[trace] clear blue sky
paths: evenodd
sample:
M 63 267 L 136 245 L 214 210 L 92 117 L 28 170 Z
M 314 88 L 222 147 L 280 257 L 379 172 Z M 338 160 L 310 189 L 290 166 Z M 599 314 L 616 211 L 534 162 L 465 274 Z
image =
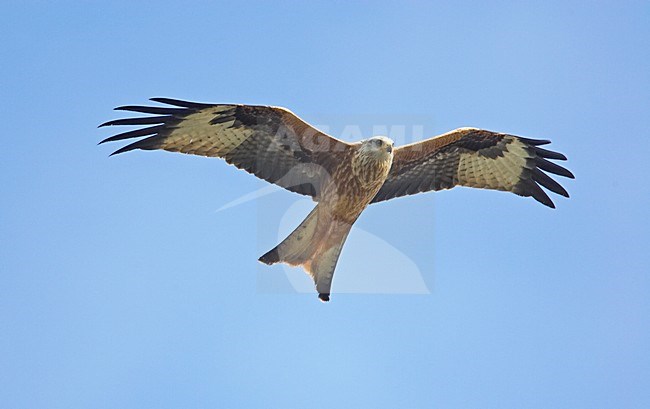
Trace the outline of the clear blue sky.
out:
M 646 2 L 448 2 L 342 3 L 335 6 L 315 3 L 117 2 L 110 3 L 5 1 L 0 7 L 0 81 L 3 147 L 0 162 L 0 406 L 6 408 L 276 407 L 281 408 L 650 408 L 650 193 L 647 162 L 650 149 L 650 5 Z M 333 287 L 358 274 L 399 277 L 400 267 L 381 268 L 392 260 L 388 251 L 368 251 L 368 240 L 379 240 L 417 267 L 430 295 L 335 293 L 330 304 L 318 303 L 315 294 L 293 294 L 281 267 L 261 267 L 256 258 L 277 243 L 278 226 L 299 197 L 284 191 L 216 213 L 221 206 L 266 185 L 217 160 L 162 152 L 135 152 L 107 158 L 117 146 L 95 145 L 112 132 L 95 126 L 118 116 L 113 106 L 142 103 L 154 95 L 209 102 L 235 102 L 286 106 L 314 124 L 330 125 L 333 134 L 352 123 L 364 129 L 381 124 L 419 125 L 432 135 L 467 125 L 553 140 L 552 148 L 567 154 L 576 181 L 563 181 L 572 199 L 555 197 L 556 211 L 512 194 L 461 189 L 396 200 L 368 208 L 345 248 Z

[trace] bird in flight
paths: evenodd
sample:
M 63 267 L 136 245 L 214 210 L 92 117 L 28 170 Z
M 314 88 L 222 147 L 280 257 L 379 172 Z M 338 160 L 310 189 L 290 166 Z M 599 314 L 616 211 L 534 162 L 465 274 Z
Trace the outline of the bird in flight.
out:
M 141 138 L 115 151 L 112 155 L 134 150 L 163 150 L 219 158 L 262 179 L 296 193 L 312 197 L 317 204 L 304 221 L 281 243 L 260 257 L 259 261 L 266 264 L 285 263 L 292 266 L 301 266 L 313 278 L 320 301 L 329 301 L 334 271 L 342 248 L 353 224 L 368 205 L 398 197 L 462 186 L 505 191 L 532 198 L 551 208 L 555 206 L 543 188 L 569 198 L 568 192 L 545 172 L 574 179 L 572 172 L 550 160 L 566 160 L 565 155 L 539 147 L 551 141 L 527 138 L 475 128 L 460 128 L 426 140 L 398 147 L 387 137 L 377 136 L 354 143 L 348 143 L 321 132 L 285 108 L 269 106 L 197 103 L 165 98 L 151 98 L 164 106 L 122 106 L 117 109 L 150 115 L 109 121 L 99 126 L 129 125 L 146 126 L 104 139 L 101 143 Z

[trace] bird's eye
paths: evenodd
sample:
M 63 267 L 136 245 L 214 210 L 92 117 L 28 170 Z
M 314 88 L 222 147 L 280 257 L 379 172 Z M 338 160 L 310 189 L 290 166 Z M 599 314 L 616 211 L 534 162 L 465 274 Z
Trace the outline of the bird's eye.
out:
M 376 141 L 375 139 L 375 143 L 377 146 L 381 146 L 383 143 L 383 141 L 379 139 L 377 139 Z

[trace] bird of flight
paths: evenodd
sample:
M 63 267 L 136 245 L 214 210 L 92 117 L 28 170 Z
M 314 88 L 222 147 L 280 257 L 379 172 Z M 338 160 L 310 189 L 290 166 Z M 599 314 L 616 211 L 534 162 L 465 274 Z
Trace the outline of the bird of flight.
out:
M 113 120 L 99 126 L 126 125 L 152 125 L 106 138 L 101 143 L 136 138 L 140 139 L 114 152 L 118 154 L 136 149 L 149 150 L 164 150 L 225 159 L 228 163 L 293 192 L 312 197 L 317 204 L 304 221 L 281 243 L 260 257 L 259 261 L 268 264 L 283 263 L 302 267 L 313 278 L 320 301 L 329 301 L 334 271 L 343 245 L 353 224 L 368 205 L 402 196 L 463 186 L 512 192 L 520 196 L 530 197 L 551 208 L 556 207 L 542 187 L 568 198 L 568 192 L 545 172 L 574 179 L 572 172 L 549 160 L 566 160 L 565 155 L 539 147 L 551 142 L 473 128 L 460 128 L 430 139 L 398 147 L 387 137 L 379 136 L 353 143 L 344 142 L 319 131 L 285 108 L 253 105 L 196 103 L 166 98 L 151 98 L 164 106 L 123 106 L 115 109 L 151 115 Z

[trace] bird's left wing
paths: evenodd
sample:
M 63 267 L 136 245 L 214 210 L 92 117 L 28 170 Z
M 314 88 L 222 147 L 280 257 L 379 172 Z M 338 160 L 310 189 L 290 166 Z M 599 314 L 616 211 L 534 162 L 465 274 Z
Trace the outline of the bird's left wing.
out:
M 397 197 L 435 190 L 449 189 L 458 185 L 479 188 L 509 191 L 522 196 L 530 196 L 545 205 L 554 208 L 553 202 L 541 187 L 569 198 L 567 191 L 558 183 L 545 173 L 546 172 L 574 179 L 572 172 L 548 160 L 567 160 L 564 155 L 539 147 L 551 141 L 531 139 L 473 128 L 461 128 L 445 134 L 416 143 L 400 147 L 395 150 L 393 163 L 386 181 L 372 202 L 378 202 Z
M 142 137 L 146 137 L 113 152 L 117 154 L 136 149 L 151 150 L 157 149 L 220 158 L 265 180 L 295 192 L 310 196 L 317 200 L 320 189 L 339 164 L 342 153 L 350 149 L 352 145 L 334 138 L 309 125 L 287 109 L 268 106 L 196 103 L 165 98 L 151 98 L 156 102 L 168 105 L 160 107 L 142 106 L 123 106 L 115 109 L 154 115 L 135 118 L 120 119 L 107 122 L 99 126 L 125 125 L 150 126 L 122 133 L 105 139 L 99 143 Z

